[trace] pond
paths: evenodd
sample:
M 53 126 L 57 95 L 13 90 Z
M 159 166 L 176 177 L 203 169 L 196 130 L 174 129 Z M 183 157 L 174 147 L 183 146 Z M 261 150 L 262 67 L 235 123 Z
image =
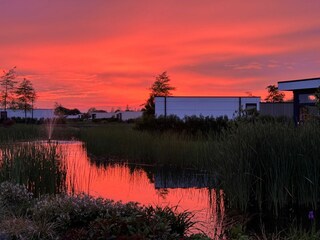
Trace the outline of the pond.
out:
M 211 236 L 221 233 L 224 213 L 223 193 L 214 189 L 214 177 L 204 173 L 195 172 L 190 170 L 178 170 L 155 168 L 150 166 L 134 165 L 123 163 L 111 162 L 103 164 L 98 164 L 89 156 L 83 143 L 76 141 L 40 142 L 22 143 L 2 147 L 0 154 L 1 160 L 1 180 L 10 179 L 17 177 L 16 181 L 25 184 L 37 194 L 48 192 L 53 193 L 65 192 L 71 193 L 85 193 L 95 197 L 101 197 L 124 202 L 134 201 L 144 205 L 172 206 L 179 211 L 191 211 L 194 215 L 194 220 L 197 221 L 195 232 L 201 230 Z

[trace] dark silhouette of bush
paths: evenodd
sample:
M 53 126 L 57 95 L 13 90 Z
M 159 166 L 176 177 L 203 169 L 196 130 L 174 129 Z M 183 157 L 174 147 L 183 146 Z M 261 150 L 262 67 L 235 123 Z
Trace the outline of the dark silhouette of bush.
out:
M 163 132 L 170 131 L 180 133 L 184 133 L 188 135 L 196 136 L 198 134 L 207 135 L 213 133 L 221 133 L 222 130 L 229 128 L 229 119 L 225 116 L 216 118 L 212 117 L 196 116 L 187 116 L 183 119 L 181 119 L 175 115 L 170 115 L 168 116 L 160 116 L 157 118 L 153 116 L 144 116 L 136 122 L 135 129 L 143 131 L 146 130 L 146 131 Z

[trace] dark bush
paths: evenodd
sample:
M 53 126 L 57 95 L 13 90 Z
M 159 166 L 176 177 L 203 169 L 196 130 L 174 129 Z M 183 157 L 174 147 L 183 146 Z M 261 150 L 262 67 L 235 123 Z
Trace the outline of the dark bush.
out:
M 187 116 L 183 119 L 181 119 L 175 115 L 163 116 L 156 117 L 148 115 L 150 116 L 145 116 L 137 121 L 135 127 L 138 130 L 156 131 L 160 132 L 171 131 L 179 133 L 183 133 L 194 136 L 198 134 L 206 135 L 210 133 L 219 133 L 223 130 L 229 128 L 229 122 L 226 116 L 217 118 L 200 116 L 201 117 L 193 116 Z

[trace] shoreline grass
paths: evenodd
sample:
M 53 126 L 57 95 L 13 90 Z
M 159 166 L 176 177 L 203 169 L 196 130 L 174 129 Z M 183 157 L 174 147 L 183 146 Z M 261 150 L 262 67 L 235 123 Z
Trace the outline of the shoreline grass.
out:
M 279 122 L 244 122 L 238 121 L 230 128 L 217 135 L 202 137 L 201 135 L 191 136 L 169 132 L 159 133 L 133 130 L 133 125 L 127 124 L 115 124 L 99 125 L 89 128 L 83 127 L 73 128 L 71 132 L 81 140 L 85 142 L 88 152 L 96 156 L 101 156 L 105 161 L 115 158 L 132 163 L 145 164 L 197 169 L 216 174 L 219 180 L 219 186 L 225 193 L 227 207 L 239 209 L 244 212 L 256 213 L 260 216 L 267 214 L 275 219 L 285 218 L 288 224 L 293 221 L 308 222 L 308 212 L 313 211 L 317 216 L 319 209 L 320 191 L 319 187 L 320 179 L 320 130 L 319 123 L 313 122 L 306 123 L 302 126 L 296 127 L 290 124 Z M 68 137 L 69 132 L 65 131 L 63 136 Z M 15 139 L 26 135 L 18 134 Z M 0 141 L 4 139 L 0 133 Z
M 275 122 L 269 123 L 237 122 L 235 127 L 223 132 L 218 136 L 202 138 L 169 132 L 161 133 L 152 133 L 133 130 L 131 125 L 109 125 L 97 127 L 93 129 L 80 129 L 80 139 L 85 142 L 88 152 L 105 157 L 105 161 L 116 156 L 132 163 L 141 163 L 189 168 L 208 171 L 216 174 L 220 182 L 220 188 L 224 190 L 230 207 L 237 208 L 246 211 L 254 209 L 258 212 L 273 212 L 274 216 L 278 217 L 283 209 L 302 207 L 310 210 L 317 211 L 319 202 L 320 190 L 318 186 L 320 182 L 320 128 L 318 123 L 308 123 L 298 128 L 291 124 Z

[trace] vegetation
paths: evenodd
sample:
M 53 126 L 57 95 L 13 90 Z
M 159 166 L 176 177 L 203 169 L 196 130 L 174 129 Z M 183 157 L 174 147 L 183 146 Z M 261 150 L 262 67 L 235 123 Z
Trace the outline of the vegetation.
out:
M 161 74 L 157 75 L 155 81 L 150 88 L 151 92 L 149 98 L 145 104 L 144 108 L 143 110 L 145 115 L 154 115 L 155 113 L 155 105 L 154 100 L 155 96 L 167 96 L 171 95 L 171 91 L 176 89 L 174 88 L 176 87 L 172 87 L 169 82 L 170 82 L 170 79 L 166 72 L 164 72 Z
M 53 143 L 51 144 L 46 144 L 42 142 L 21 142 L 19 143 L 3 145 L 1 148 L 0 175 L 0 182 L 6 181 L 10 181 L 25 185 L 35 196 L 39 196 L 43 194 L 54 194 L 64 192 L 66 191 L 66 166 L 64 165 L 62 153 L 64 152 L 60 150 L 59 145 Z
M 77 108 L 73 109 L 69 109 L 62 106 L 61 104 L 57 103 L 55 105 L 54 114 L 60 117 L 62 117 L 66 115 L 74 115 L 81 114 L 80 110 L 76 109 Z
M 22 82 L 19 85 L 15 92 L 17 96 L 16 105 L 18 109 L 23 109 L 25 113 L 25 119 L 27 119 L 27 110 L 33 110 L 33 105 L 36 98 L 36 93 L 30 80 L 27 80 L 25 77 Z
M 24 78 L 17 88 L 16 83 L 17 85 L 16 76 L 16 67 L 14 67 L 8 71 L 4 71 L 3 75 L 0 77 L 1 97 L 0 102 L 6 112 L 8 107 L 15 109 L 23 109 L 25 113 L 25 120 L 26 116 L 27 110 L 33 110 L 33 106 L 36 99 L 36 92 L 32 85 L 31 81 Z M 6 118 L 6 116 L 2 116 L 2 118 Z
M 85 142 L 88 152 L 94 156 L 90 159 L 104 162 L 118 160 L 134 163 L 144 163 L 163 166 L 189 168 L 207 171 L 218 177 L 217 187 L 223 189 L 228 208 L 237 209 L 252 215 L 252 221 L 263 223 L 264 219 L 272 219 L 273 225 L 289 227 L 294 221 L 304 226 L 310 225 L 309 212 L 319 213 L 320 175 L 320 157 L 319 138 L 320 132 L 319 121 L 310 121 L 298 127 L 286 119 L 277 119 L 263 116 L 257 117 L 248 116 L 234 121 L 222 122 L 217 125 L 216 119 L 192 119 L 189 125 L 183 126 L 187 121 L 183 123 L 172 117 L 157 120 L 153 119 L 141 126 L 146 129 L 155 127 L 160 129 L 153 131 L 136 131 L 131 124 L 121 124 L 111 123 L 103 125 L 99 124 L 94 127 L 86 126 L 67 127 L 57 132 L 64 132 L 65 136 L 72 134 Z M 32 136 L 40 136 L 42 127 L 26 126 L 22 129 L 17 125 L 0 132 L 0 142 L 6 142 L 9 136 L 15 139 L 23 139 Z M 302 230 L 298 232 L 293 231 L 279 234 L 279 239 L 287 239 L 282 236 L 296 235 L 306 240 L 308 236 L 318 236 L 319 232 L 315 231 Z M 27 165 L 21 158 L 31 159 L 31 157 L 23 153 L 19 161 L 21 166 Z M 8 146 L 10 154 L 18 156 Z M 16 169 L 14 165 L 7 164 L 10 169 Z M 198 128 L 192 130 L 193 122 Z M 274 228 L 267 232 L 276 232 Z M 12 173 L 16 170 L 11 170 L 6 172 Z M 36 159 L 40 159 L 37 155 Z
M 4 71 L 3 74 L 0 79 L 1 95 L 1 107 L 2 105 L 5 111 L 10 103 L 11 102 L 12 102 L 14 98 L 13 98 L 15 86 L 17 82 L 15 80 L 16 76 L 16 72 L 15 71 L 16 67 L 13 67 L 13 68 L 7 71 Z
M 46 196 L 34 198 L 32 194 L 28 192 L 24 186 L 17 185 L 7 182 L 0 183 L 0 217 L 0 235 L 6 239 L 106 239 L 209 239 L 204 235 L 197 234 L 186 237 L 194 224 L 191 220 L 192 214 L 188 212 L 176 213 L 174 209 L 166 207 L 164 208 L 147 206 L 143 207 L 135 203 L 129 203 L 125 204 L 99 198 L 96 199 L 86 195 L 69 196 L 65 195 Z
M 122 159 L 132 162 L 140 162 L 158 165 L 177 166 L 184 168 L 192 168 L 200 170 L 206 170 L 216 174 L 219 180 L 219 185 L 225 192 L 229 206 L 254 213 L 270 213 L 273 217 L 278 218 L 288 214 L 289 209 L 293 209 L 295 217 L 307 218 L 306 212 L 318 209 L 320 191 L 318 187 L 320 180 L 320 164 L 318 160 L 320 156 L 319 139 L 320 130 L 318 122 L 309 122 L 297 129 L 292 122 L 264 121 L 260 120 L 252 121 L 238 121 L 230 123 L 230 128 L 223 129 L 219 135 L 213 134 L 205 138 L 200 135 L 193 137 L 186 134 L 179 134 L 172 132 L 147 132 L 135 131 L 128 125 L 119 127 L 115 126 L 103 126 L 92 129 L 82 129 L 80 137 L 85 142 L 90 153 L 110 159 Z M 299 213 L 302 208 L 303 212 Z
M 227 117 L 220 117 L 216 118 L 212 117 L 207 117 L 199 116 L 201 117 L 191 116 L 187 116 L 183 119 L 178 118 L 178 117 L 173 115 L 156 117 L 152 115 L 147 115 L 142 118 L 136 122 L 135 129 L 140 130 L 158 133 L 167 132 L 174 132 L 178 134 L 184 134 L 192 136 L 200 135 L 205 137 L 214 134 L 220 134 L 224 130 L 229 129 L 230 125 Z
M 278 89 L 279 88 L 274 85 L 269 85 L 268 87 L 267 85 L 268 95 L 265 99 L 266 102 L 283 102 L 284 100 L 285 94 L 279 91 Z

